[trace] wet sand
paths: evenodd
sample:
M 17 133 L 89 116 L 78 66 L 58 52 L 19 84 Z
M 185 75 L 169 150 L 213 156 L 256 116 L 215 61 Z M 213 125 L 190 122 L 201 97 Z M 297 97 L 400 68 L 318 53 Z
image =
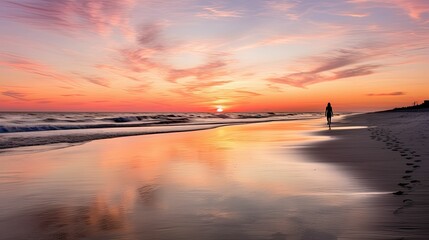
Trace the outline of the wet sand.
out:
M 304 151 L 311 154 L 313 158 L 326 163 L 332 163 L 341 167 L 346 171 L 353 172 L 359 181 L 366 186 L 381 192 L 387 191 L 392 193 L 374 198 L 369 207 L 379 213 L 369 220 L 371 233 L 367 239 L 429 239 L 429 169 L 427 165 L 429 153 L 429 114 L 425 112 L 386 112 L 358 115 L 341 119 L 331 131 L 321 131 L 321 135 L 334 137 L 332 141 L 319 142 Z M 360 126 L 368 126 L 368 129 L 340 129 L 344 126 Z
M 409 182 L 414 188 L 404 189 L 397 184 L 402 182 L 405 170 L 410 168 L 398 153 L 385 148 L 383 140 L 371 139 L 386 135 L 383 129 L 376 128 L 351 128 L 346 126 L 365 126 L 368 122 L 356 118 L 351 122 L 336 123 L 331 131 L 324 131 L 324 119 L 254 124 L 223 127 L 204 131 L 139 136 L 95 141 L 72 147 L 41 151 L 28 149 L 23 154 L 18 151 L 1 154 L 0 183 L 0 239 L 286 239 L 319 240 L 350 239 L 410 239 L 404 233 L 415 232 L 414 236 L 424 236 L 425 222 L 413 222 L 414 218 L 407 218 L 409 211 L 418 212 L 410 215 L 417 216 L 427 201 L 415 194 L 425 194 L 424 182 L 412 182 L 425 172 L 423 164 L 419 164 L 418 172 L 414 167 Z M 391 194 L 401 190 L 406 194 L 400 195 Z M 412 197 L 412 204 L 403 201 Z

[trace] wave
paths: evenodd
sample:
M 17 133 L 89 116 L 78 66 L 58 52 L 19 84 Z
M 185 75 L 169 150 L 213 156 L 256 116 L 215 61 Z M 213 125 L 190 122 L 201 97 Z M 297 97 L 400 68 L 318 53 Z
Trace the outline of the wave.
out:
M 151 113 L 143 114 L 93 113 L 13 113 L 9 114 L 3 114 L 0 120 L 0 149 L 16 148 L 17 147 L 64 143 L 77 143 L 94 140 L 117 137 L 151 134 L 201 130 L 236 124 L 257 123 L 273 121 L 284 121 L 289 120 L 312 119 L 321 117 L 322 113 L 224 113 L 220 114 L 200 113 L 158 114 Z
M 159 121 L 155 122 L 151 122 L 128 124 L 125 125 L 121 124 L 105 124 L 101 123 L 97 124 L 89 124 L 57 125 L 52 124 L 50 125 L 12 125 L 0 126 L 0 133 L 28 132 L 39 131 L 67 130 L 85 129 L 106 128 L 134 127 L 141 127 L 154 125 L 171 124 L 185 123 L 189 122 L 189 119 L 166 119 Z M 123 123 L 128 122 L 133 122 L 131 121 L 123 121 Z M 121 121 L 115 121 L 113 122 L 121 123 Z
M 199 124 L 233 122 L 261 119 L 274 120 L 282 119 L 286 120 L 290 118 L 303 118 L 321 115 L 317 113 L 277 113 L 269 112 L 267 113 L 224 113 L 220 114 L 206 113 L 170 113 L 166 114 L 146 113 L 142 114 L 132 113 L 128 114 L 120 113 L 15 113 L 3 114 L 0 119 L 0 133 L 31 132 L 65 130 L 88 129 L 113 128 L 128 127 L 139 127 L 174 124 Z

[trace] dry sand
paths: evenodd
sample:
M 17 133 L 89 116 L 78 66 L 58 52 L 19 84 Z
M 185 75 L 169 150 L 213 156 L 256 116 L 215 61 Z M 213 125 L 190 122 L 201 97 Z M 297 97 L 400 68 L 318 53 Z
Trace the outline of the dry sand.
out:
M 322 162 L 335 163 L 369 186 L 373 186 L 375 191 L 390 192 L 392 194 L 382 194 L 374 200 L 371 204 L 377 214 L 368 223 L 371 231 L 364 233 L 355 233 L 363 239 L 429 239 L 429 146 L 429 112 L 383 112 L 350 116 L 343 119 L 334 119 L 334 126 L 331 131 L 327 130 L 320 134 L 334 137 L 334 140 L 321 142 L 305 150 Z M 368 128 L 349 128 L 345 126 L 368 126 Z

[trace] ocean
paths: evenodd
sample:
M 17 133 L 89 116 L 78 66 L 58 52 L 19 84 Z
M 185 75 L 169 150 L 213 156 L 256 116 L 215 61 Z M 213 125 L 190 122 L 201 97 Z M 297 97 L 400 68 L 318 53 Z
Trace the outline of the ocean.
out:
M 0 113 L 0 149 L 61 143 L 67 143 L 72 144 L 85 142 L 93 140 L 125 136 L 188 131 L 208 129 L 222 126 L 240 124 L 275 121 L 298 120 L 320 118 L 322 113 L 309 112 L 305 113 L 270 112 L 266 113 L 123 113 L 79 112 L 68 113 L 50 112 L 27 112 L 25 113 Z

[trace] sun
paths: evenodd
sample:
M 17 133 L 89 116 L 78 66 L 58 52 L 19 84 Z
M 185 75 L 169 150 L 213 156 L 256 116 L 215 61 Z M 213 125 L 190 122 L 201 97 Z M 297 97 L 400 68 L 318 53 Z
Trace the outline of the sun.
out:
M 215 111 L 219 112 L 223 112 L 223 107 L 221 106 L 217 106 L 217 110 Z

